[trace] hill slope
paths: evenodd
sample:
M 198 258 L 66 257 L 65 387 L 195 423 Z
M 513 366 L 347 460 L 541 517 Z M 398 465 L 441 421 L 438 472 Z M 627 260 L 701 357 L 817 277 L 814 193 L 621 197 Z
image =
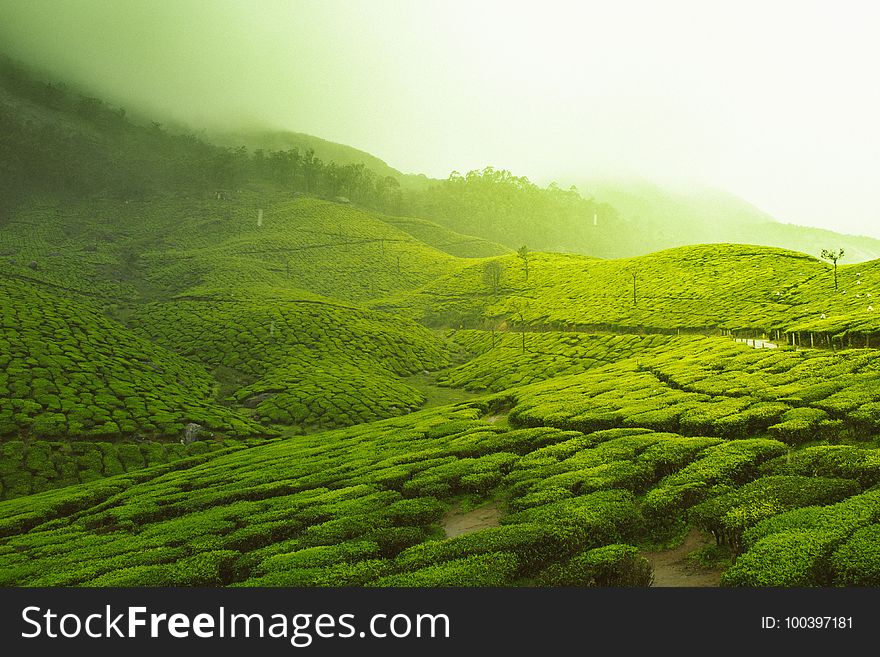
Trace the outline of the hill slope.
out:
M 707 552 L 726 584 L 746 586 L 878 585 L 877 527 L 880 522 L 880 361 L 873 301 L 880 283 L 880 260 L 840 267 L 835 287 L 831 265 L 792 250 L 732 244 L 687 246 L 625 259 L 510 249 L 532 235 L 554 248 L 573 238 L 606 255 L 639 242 L 638 226 L 601 204 L 492 169 L 452 178 L 439 189 L 406 192 L 364 168 L 280 152 L 256 155 L 139 125 L 99 101 L 5 74 L 1 167 L 10 174 L 0 228 L 0 496 L 0 556 L 0 585 L 571 586 L 646 586 L 652 573 L 640 551 L 699 527 L 717 543 Z M 450 514 L 476 506 L 499 524 L 447 539 Z M 754 349 L 728 334 L 772 334 L 776 349 Z M 499 242 L 468 236 L 471 227 Z M 356 206 L 337 197 L 351 189 Z
M 877 334 L 880 323 L 872 305 L 880 287 L 880 260 L 839 268 L 840 289 L 835 290 L 831 265 L 801 253 L 765 247 L 725 244 L 682 247 L 629 259 L 603 260 L 571 255 L 532 253 L 529 258 L 529 276 L 526 280 L 524 261 L 513 255 L 470 265 L 417 290 L 371 303 L 374 307 L 391 312 L 399 312 L 432 325 L 462 325 L 484 328 L 525 325 L 532 328 L 663 332 L 694 331 L 794 332 L 807 330 L 823 334 L 823 339 L 851 332 Z M 499 274 L 497 287 L 487 275 L 487 268 L 496 267 Z
M 403 173 L 392 167 L 383 160 L 367 152 L 348 146 L 303 133 L 279 130 L 254 130 L 248 131 L 212 134 L 209 139 L 214 143 L 230 147 L 244 146 L 253 151 L 260 149 L 267 151 L 284 151 L 295 149 L 302 153 L 311 150 L 321 159 L 342 166 L 351 164 L 362 165 L 371 170 L 377 175 L 383 177 L 387 176 L 397 179 L 404 187 L 415 188 L 423 187 L 429 180 L 423 176 Z
M 673 191 L 642 180 L 593 181 L 578 181 L 578 187 L 582 192 L 614 207 L 622 216 L 637 226 L 641 237 L 640 249 L 630 255 L 637 255 L 677 246 L 699 243 L 735 243 L 771 246 L 817 255 L 825 248 L 844 248 L 847 254 L 846 262 L 860 262 L 880 258 L 880 240 L 862 236 L 846 235 L 827 230 L 780 223 L 771 216 L 741 199 L 720 190 L 696 187 L 686 191 Z

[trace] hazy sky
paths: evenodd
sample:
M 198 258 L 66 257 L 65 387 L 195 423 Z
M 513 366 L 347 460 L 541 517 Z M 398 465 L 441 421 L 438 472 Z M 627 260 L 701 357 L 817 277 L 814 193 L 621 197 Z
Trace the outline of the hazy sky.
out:
M 92 83 L 100 91 L 196 124 L 266 124 L 308 133 L 368 150 L 401 170 L 439 176 L 492 164 L 545 183 L 554 178 L 564 183 L 597 175 L 632 173 L 656 180 L 700 181 L 740 195 L 784 221 L 880 236 L 880 83 L 880 4 L 863 0 L 827 2 L 661 1 L 541 2 L 296 0 L 0 0 L 0 43 L 20 57 Z

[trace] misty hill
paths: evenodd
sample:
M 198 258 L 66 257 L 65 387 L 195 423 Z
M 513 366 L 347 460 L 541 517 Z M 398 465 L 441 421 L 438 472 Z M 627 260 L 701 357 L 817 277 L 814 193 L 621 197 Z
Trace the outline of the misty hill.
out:
M 395 178 L 404 185 L 422 187 L 428 179 L 423 176 L 405 174 L 392 167 L 380 158 L 356 148 L 303 133 L 278 130 L 252 130 L 248 131 L 211 133 L 209 139 L 214 143 L 230 147 L 246 146 L 249 150 L 284 151 L 295 149 L 302 153 L 312 150 L 318 158 L 328 162 L 334 162 L 338 165 L 362 165 L 382 177 L 389 176 Z
M 781 223 L 767 213 L 732 194 L 717 189 L 695 186 L 687 190 L 673 190 L 639 179 L 577 181 L 582 193 L 612 206 L 638 229 L 641 236 L 640 248 L 635 255 L 677 246 L 700 243 L 735 243 L 771 246 L 817 255 L 825 248 L 845 248 L 847 262 L 862 262 L 880 257 L 880 240 L 862 236 L 847 235 L 828 230 Z
M 256 131 L 220 137 L 225 146 L 211 144 L 194 135 L 166 130 L 157 122 L 130 120 L 124 110 L 60 84 L 41 81 L 16 64 L 4 59 L 0 68 L 0 121 L 7 158 L 0 162 L 0 197 L 7 208 L 28 197 L 101 195 L 130 200 L 173 190 L 208 194 L 258 182 L 274 193 L 295 191 L 332 198 L 346 196 L 357 203 L 389 214 L 417 217 L 462 235 L 443 238 L 455 254 L 489 255 L 526 245 L 531 249 L 570 252 L 609 258 L 637 255 L 677 245 L 711 242 L 766 244 L 817 255 L 823 248 L 845 248 L 845 262 L 856 262 L 880 256 L 880 241 L 779 223 L 739 198 L 717 191 L 672 192 L 644 182 L 585 184 L 582 193 L 553 186 L 543 189 L 523 177 L 490 167 L 440 181 L 402 174 L 378 158 L 358 150 L 299 133 Z M 500 245 L 488 247 L 478 239 Z
M 431 181 L 422 189 L 405 191 L 401 205 L 408 213 L 428 218 L 459 232 L 471 233 L 515 250 L 524 244 L 536 250 L 577 253 L 606 258 L 628 257 L 684 245 L 710 243 L 733 243 L 772 246 L 818 256 L 822 250 L 844 248 L 846 255 L 844 262 L 862 262 L 880 257 L 880 240 L 778 222 L 771 216 L 738 197 L 720 190 L 698 187 L 685 192 L 668 190 L 646 181 L 587 182 L 565 190 L 553 184 L 544 188 L 508 171 L 489 167 L 464 174 L 453 172 L 447 180 Z

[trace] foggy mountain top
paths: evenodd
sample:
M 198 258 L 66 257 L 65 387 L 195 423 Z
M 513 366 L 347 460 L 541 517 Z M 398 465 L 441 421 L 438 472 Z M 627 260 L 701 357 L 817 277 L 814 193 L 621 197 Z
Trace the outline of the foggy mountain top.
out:
M 283 129 L 312 134 L 375 154 L 399 170 L 439 177 L 492 164 L 545 183 L 555 179 L 563 186 L 585 180 L 631 175 L 680 187 L 696 182 L 735 194 L 783 221 L 880 237 L 874 198 L 880 170 L 880 93 L 869 83 L 880 49 L 873 36 L 880 24 L 878 10 L 866 4 L 834 8 L 829 4 L 781 2 L 729 4 L 697 2 L 547 3 L 528 8 L 499 2 L 309 1 L 264 0 L 259 3 L 155 0 L 73 0 L 69 2 L 0 0 L 0 39 L 10 55 L 85 85 L 127 109 L 214 130 Z

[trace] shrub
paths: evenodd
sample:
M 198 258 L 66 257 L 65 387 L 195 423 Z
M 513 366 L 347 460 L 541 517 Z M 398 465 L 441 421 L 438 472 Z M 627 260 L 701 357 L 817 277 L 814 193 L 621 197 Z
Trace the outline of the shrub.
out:
M 400 567 L 410 570 L 425 567 L 435 563 L 462 558 L 469 555 L 498 552 L 508 552 L 516 555 L 525 574 L 544 564 L 559 559 L 579 549 L 582 545 L 589 544 L 591 537 L 584 532 L 576 531 L 569 527 L 553 527 L 524 523 L 489 528 L 439 541 L 431 541 L 414 546 L 405 550 L 397 557 L 396 562 Z
M 649 587 L 653 579 L 653 572 L 648 560 L 640 556 L 638 548 L 623 544 L 612 544 L 590 550 L 561 563 L 551 565 L 536 576 L 536 582 L 543 586 L 593 586 L 616 587 Z
M 857 531 L 842 545 L 835 551 L 831 558 L 831 565 L 834 572 L 834 584 L 840 586 L 880 586 L 880 524 L 872 524 Z
M 421 569 L 382 577 L 375 581 L 374 585 L 384 587 L 492 587 L 505 586 L 513 584 L 519 565 L 515 555 L 503 552 L 496 552 L 472 556 L 426 567 Z
M 741 487 L 698 504 L 690 509 L 688 516 L 694 523 L 713 534 L 718 545 L 728 545 L 736 556 L 741 550 L 743 532 L 749 527 L 766 518 L 795 508 L 819 504 L 829 504 L 858 493 L 859 488 L 856 482 L 850 480 L 792 476 L 768 476 L 756 480 Z

